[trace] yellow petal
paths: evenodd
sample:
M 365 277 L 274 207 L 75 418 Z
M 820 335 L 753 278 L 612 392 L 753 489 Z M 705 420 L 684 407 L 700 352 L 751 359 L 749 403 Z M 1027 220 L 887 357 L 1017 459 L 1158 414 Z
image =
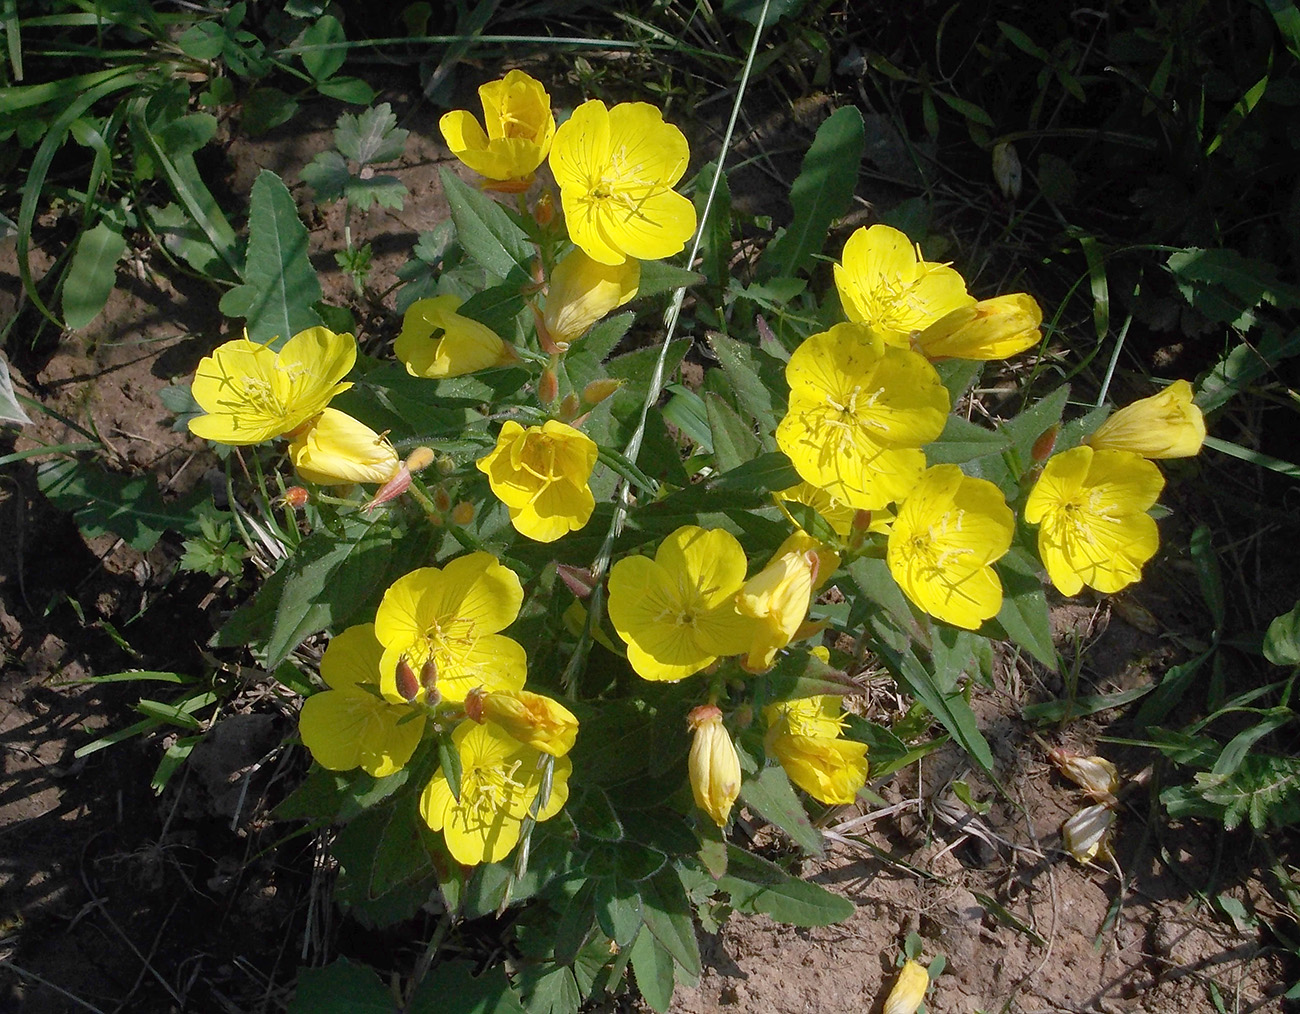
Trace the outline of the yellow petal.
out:
M 321 677 L 331 689 L 347 689 L 363 683 L 377 685 L 379 681 L 379 665 L 383 647 L 376 637 L 374 623 L 350 626 L 333 637 L 330 641 L 321 659 L 320 670 Z
M 290 457 L 303 480 L 320 485 L 336 485 L 358 483 L 384 483 L 397 474 L 400 461 L 391 444 L 373 430 L 344 413 L 332 408 L 327 408 L 306 428 L 297 432 L 289 447 Z
M 415 301 L 403 316 L 403 326 L 394 346 L 394 355 L 405 364 L 410 375 L 432 378 L 443 378 L 461 376 L 494 366 L 504 365 L 512 360 L 512 354 L 503 340 L 484 324 L 455 312 L 463 301 L 452 295 L 443 295 Z
M 908 960 L 900 971 L 898 978 L 886 999 L 881 1014 L 915 1014 L 924 998 L 930 982 L 927 969 L 916 961 Z
M 1007 358 L 1041 342 L 1042 311 L 1036 301 L 1028 294 L 1018 293 L 985 300 L 951 311 L 917 335 L 914 345 L 929 359 L 948 357 L 975 360 L 994 360 Z
M 299 725 L 303 741 L 319 764 L 330 770 L 349 770 L 358 766 L 374 777 L 385 777 L 401 769 L 409 760 L 422 738 L 425 720 L 423 715 L 409 708 L 394 705 L 365 691 L 354 689 L 342 689 L 314 694 L 305 701 L 300 714 Z
M 1088 438 L 1088 444 L 1094 448 L 1134 452 L 1148 459 L 1163 459 L 1192 456 L 1198 453 L 1205 439 L 1206 431 L 1203 413 L 1194 403 L 1191 385 L 1185 380 L 1178 380 L 1158 394 L 1135 402 L 1115 412 Z

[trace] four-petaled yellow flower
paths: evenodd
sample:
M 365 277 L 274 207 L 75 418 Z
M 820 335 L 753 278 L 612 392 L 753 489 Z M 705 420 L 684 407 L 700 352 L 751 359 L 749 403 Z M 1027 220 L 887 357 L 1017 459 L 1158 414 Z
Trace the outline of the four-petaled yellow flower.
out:
M 1146 513 L 1154 504 L 1165 482 L 1156 466 L 1136 453 L 1080 446 L 1051 457 L 1029 496 L 1023 513 L 1027 522 L 1039 525 L 1038 552 L 1054 585 L 1067 596 L 1077 594 L 1085 584 L 1101 592 L 1115 592 L 1140 579 L 1142 567 L 1158 549 L 1157 523 Z
M 835 698 L 823 695 L 776 703 L 763 710 L 769 728 L 764 740 L 766 751 L 779 762 L 792 782 L 820 801 L 829 804 L 852 803 L 865 783 L 868 771 L 867 744 L 838 738 L 844 723 L 840 704 Z
M 533 817 L 544 822 L 562 809 L 568 797 L 568 780 L 572 766 L 568 757 L 554 758 L 520 742 L 495 723 L 466 721 L 456 727 L 451 738 L 460 760 L 459 798 L 454 794 L 440 766 L 420 796 L 420 814 L 431 829 L 442 832 L 449 852 L 457 862 L 467 865 L 504 860 L 518 842 L 523 824 L 546 782 L 546 765 L 552 765 L 548 793 Z
M 1001 610 L 1002 586 L 991 564 L 1008 552 L 1014 532 L 1014 517 L 999 489 L 990 481 L 965 476 L 956 465 L 936 465 L 926 471 L 901 506 L 888 537 L 887 560 L 892 575 L 909 599 L 926 613 L 956 626 L 974 630 Z
M 352 386 L 342 381 L 356 361 L 356 341 L 351 334 L 336 334 L 323 327 L 313 327 L 291 337 L 278 352 L 245 338 L 224 343 L 199 363 L 192 386 L 193 397 L 207 414 L 190 419 L 189 430 L 199 437 L 234 446 L 252 445 L 290 433 L 321 412 L 335 395 Z
M 380 688 L 385 698 L 396 703 L 414 699 L 416 690 L 402 685 L 398 667 L 427 690 L 432 681 L 444 701 L 461 702 L 476 686 L 491 690 L 519 690 L 526 679 L 526 651 L 515 641 L 498 633 L 515 620 L 524 597 L 517 575 L 487 552 L 478 552 L 450 561 L 444 568 L 423 567 L 405 575 L 388 587 L 378 608 L 375 623 L 376 635 L 385 648 L 380 664 Z
M 531 184 L 535 170 L 547 157 L 555 132 L 555 122 L 547 92 L 541 83 L 522 71 L 512 70 L 502 79 L 484 84 L 479 89 L 486 129 L 466 110 L 447 112 L 440 120 L 439 127 L 450 150 L 464 164 L 489 179 L 508 183 L 493 189 L 522 191 Z
M 944 264 L 924 261 L 906 235 L 891 227 L 879 224 L 856 230 L 845 244 L 841 263 L 834 266 L 834 277 L 844 311 L 850 320 L 872 326 L 889 344 L 906 347 L 911 333 L 923 330 L 952 311 L 974 302 L 959 272 Z
M 492 492 L 508 507 L 511 523 L 518 532 L 535 541 L 552 542 L 571 531 L 579 530 L 587 523 L 594 508 L 594 498 L 588 483 L 598 455 L 598 447 L 589 437 L 565 423 L 550 419 L 542 426 L 525 427 L 510 419 L 503 424 L 494 450 L 477 462 L 478 469 L 487 475 Z
M 995 360 L 1008 358 L 1041 342 L 1042 311 L 1037 302 L 1027 294 L 1017 293 L 984 300 L 953 310 L 920 332 L 913 340 L 914 347 L 929 359 L 952 358 L 972 360 Z
M 610 265 L 594 260 L 580 249 L 575 249 L 557 264 L 551 274 L 542 316 L 543 330 L 538 332 L 544 348 L 562 353 L 597 322 L 635 297 L 639 289 L 640 261 L 630 258 L 620 264 Z
M 358 767 L 376 778 L 387 777 L 406 765 L 423 736 L 425 715 L 412 707 L 390 703 L 377 694 L 382 647 L 375 636 L 373 623 L 347 628 L 331 640 L 320 662 L 320 674 L 330 689 L 310 696 L 302 706 L 299 721 L 301 738 L 317 762 L 329 770 L 342 771 Z
M 554 699 L 525 690 L 509 691 L 486 691 L 482 688 L 475 688 L 465 699 L 466 715 L 477 722 L 490 721 L 501 727 L 517 740 L 542 752 L 558 757 L 566 754 L 573 748 L 578 730 L 578 720 L 570 711 Z
M 804 480 L 825 490 L 834 501 L 856 508 L 875 511 L 906 497 L 926 465 L 920 446 L 938 437 L 945 426 L 950 399 L 932 365 L 912 350 L 887 345 L 870 327 L 845 322 L 808 338 L 792 355 L 785 372 L 791 391 L 787 413 L 776 430 L 776 441 Z
M 405 365 L 410 375 L 431 378 L 457 377 L 495 366 L 508 365 L 518 360 L 513 349 L 486 325 L 456 312 L 463 301 L 453 295 L 442 295 L 415 301 L 405 312 L 401 331 L 394 345 L 394 353 Z
M 1133 452 L 1149 459 L 1162 459 L 1195 456 L 1200 450 L 1206 435 L 1204 418 L 1200 408 L 1194 404 L 1192 386 L 1185 380 L 1179 379 L 1158 394 L 1136 401 L 1112 414 L 1086 441 L 1095 450 L 1117 450 Z
M 638 675 L 651 680 L 676 681 L 699 671 L 719 657 L 738 654 L 749 650 L 753 621 L 738 613 L 735 600 L 745 580 L 746 558 L 738 541 L 725 530 L 687 526 L 677 529 L 662 541 L 653 560 L 643 556 L 627 557 L 615 563 L 610 572 L 608 614 L 617 632 L 628 645 L 627 658 Z
M 386 483 L 396 475 L 401 463 L 394 449 L 387 439 L 345 413 L 332 408 L 326 408 L 307 425 L 294 433 L 289 449 L 290 457 L 300 476 L 307 481 L 321 485 L 337 485 L 355 483 Z
M 664 258 L 680 251 L 695 230 L 696 218 L 693 203 L 672 189 L 684 174 L 689 160 L 689 146 L 680 129 L 663 121 L 661 110 L 645 103 L 622 103 L 608 109 L 599 99 L 582 103 L 556 132 L 549 163 L 561 193 L 561 202 L 570 239 L 596 262 L 621 265 L 628 257 L 643 260 Z
M 716 705 L 709 704 L 695 708 L 687 716 L 688 726 L 693 734 L 688 760 L 688 772 L 693 796 L 698 807 L 706 812 L 718 827 L 724 827 L 740 790 L 741 772 L 739 757 L 733 742 L 723 723 L 722 713 Z

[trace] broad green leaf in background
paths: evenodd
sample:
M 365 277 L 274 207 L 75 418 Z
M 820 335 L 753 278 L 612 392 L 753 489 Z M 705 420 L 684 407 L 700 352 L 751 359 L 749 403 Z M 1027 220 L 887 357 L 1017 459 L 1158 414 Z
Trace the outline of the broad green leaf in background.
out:
M 648 929 L 643 928 L 631 946 L 631 963 L 638 987 L 644 999 L 659 1014 L 666 1014 L 670 1007 L 675 984 L 674 962 L 672 956 Z
M 1275 618 L 1268 627 L 1263 644 L 1263 652 L 1266 658 L 1275 665 L 1284 666 L 1300 666 L 1300 601 L 1291 611 Z
M 785 407 L 773 393 L 784 388 L 784 365 L 769 355 L 747 344 L 718 333 L 708 335 L 708 344 L 718 359 L 739 407 L 753 417 L 761 434 L 772 434 L 776 428 L 778 414 L 784 415 Z
M 751 426 L 739 417 L 726 401 L 716 394 L 708 392 L 703 396 L 712 440 L 712 447 L 717 468 L 721 471 L 728 471 L 754 459 L 761 449 L 761 445 Z
M 1251 384 L 1271 371 L 1283 360 L 1300 354 L 1300 328 L 1286 333 L 1275 327 L 1267 327 L 1258 342 L 1253 344 L 1244 341 L 1236 345 L 1220 360 L 1201 384 L 1195 398 L 1196 403 L 1206 414 L 1220 407 L 1232 398 L 1248 389 Z
M 717 883 L 718 888 L 730 894 L 734 907 L 739 911 L 764 913 L 781 922 L 804 927 L 833 925 L 850 917 L 856 908 L 851 901 L 829 891 L 817 884 L 790 876 L 777 865 L 732 845 L 727 845 L 728 871 Z
M 822 252 L 832 222 L 847 211 L 856 186 L 864 145 L 864 123 L 861 112 L 855 106 L 843 106 L 832 114 L 820 127 L 791 189 L 790 200 L 794 210 L 793 220 L 784 233 L 768 245 L 759 261 L 761 277 L 790 276 L 810 268 L 812 255 Z
M 340 117 L 334 135 L 336 148 L 347 158 L 363 166 L 391 162 L 401 157 L 410 131 L 396 127 L 397 119 L 388 102 L 379 106 L 357 115 L 345 114 Z
M 1300 307 L 1300 288 L 1278 280 L 1276 265 L 1268 261 L 1246 258 L 1234 250 L 1188 248 L 1171 254 L 1166 263 L 1181 293 L 1189 303 L 1213 321 L 1223 322 L 1244 330 L 1256 322 L 1254 309 L 1265 303 L 1284 310 Z
M 308 255 L 308 232 L 299 219 L 292 195 L 276 174 L 263 168 L 252 187 L 249 218 L 250 230 L 247 259 L 243 274 L 245 283 L 227 292 L 220 302 L 220 310 L 227 315 L 247 318 L 248 338 L 258 342 L 269 342 L 276 349 L 299 331 L 322 324 L 312 305 L 323 297 L 319 281 Z
M 938 438 L 924 448 L 928 464 L 954 463 L 959 464 L 990 454 L 999 453 L 1008 447 L 1012 441 L 1006 434 L 993 431 L 955 415 L 949 415 L 944 429 Z
M 1003 583 L 1003 604 L 995 620 L 1016 645 L 1028 651 L 1033 657 L 1054 672 L 1057 667 L 1057 655 L 1052 641 L 1049 612 L 1038 565 L 1028 553 L 1020 549 L 1013 548 L 994 565 Z
M 439 173 L 452 218 L 456 225 L 459 242 L 471 258 L 488 271 L 504 280 L 522 281 L 529 277 L 533 253 L 526 235 L 493 199 L 463 183 L 455 174 L 444 168 Z
M 338 47 L 301 52 L 300 57 L 305 68 L 315 81 L 319 82 L 334 75 L 344 64 L 347 50 L 341 45 L 346 42 L 346 35 L 342 26 L 336 18 L 328 14 L 321 17 L 304 31 L 299 40 L 303 46 L 334 46 Z
M 149 226 L 169 253 L 184 260 L 191 268 L 205 276 L 232 282 L 238 281 L 238 276 L 213 246 L 206 233 L 181 206 L 175 203 L 170 203 L 162 207 L 145 209 Z
M 710 285 L 720 289 L 726 289 L 731 277 L 730 263 L 733 252 L 731 197 L 725 171 L 718 181 L 708 222 L 702 222 L 701 243 L 701 266 Z M 697 180 L 695 198 L 696 216 L 702 215 L 714 176 L 718 169 L 716 162 L 710 162 L 700 170 Z
M 321 968 L 300 967 L 294 999 L 288 1004 L 288 1014 L 395 1014 L 396 1007 L 389 991 L 376 972 L 367 967 L 351 964 L 344 957 L 332 964 Z
M 642 263 L 638 294 L 639 299 L 666 292 L 672 292 L 679 288 L 696 285 L 705 280 L 705 276 L 695 272 L 664 261 L 647 261 Z
M 120 230 L 104 220 L 80 235 L 62 291 L 62 305 L 64 320 L 69 329 L 77 330 L 86 326 L 100 314 L 115 285 L 117 263 L 126 249 L 126 242 Z
M 640 888 L 645 926 L 673 957 L 674 961 L 693 977 L 701 974 L 701 960 L 690 903 L 679 877 L 670 866 L 641 883 Z
M 105 472 L 99 465 L 74 459 L 60 459 L 41 463 L 37 470 L 37 483 L 42 493 L 59 509 L 70 512 L 85 536 L 90 539 L 109 532 L 120 536 L 138 551 L 145 552 L 152 548 L 167 529 L 198 536 L 197 506 L 207 496 L 201 489 L 175 502 L 162 501 L 154 476 L 126 476 Z
M 783 830 L 808 853 L 815 856 L 825 855 L 821 832 L 813 827 L 784 770 L 778 766 L 766 766 L 756 776 L 743 780 L 740 798 L 766 820 Z

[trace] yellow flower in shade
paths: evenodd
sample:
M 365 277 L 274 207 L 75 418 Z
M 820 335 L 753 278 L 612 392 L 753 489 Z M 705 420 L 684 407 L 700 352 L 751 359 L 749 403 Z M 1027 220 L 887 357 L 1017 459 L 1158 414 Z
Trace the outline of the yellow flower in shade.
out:
M 908 960 L 904 964 L 894 985 L 887 997 L 882 1010 L 882 1014 L 915 1014 L 924 998 L 930 982 L 928 970 L 915 960 Z
M 524 190 L 531 183 L 535 170 L 547 157 L 555 132 L 555 122 L 547 92 L 542 84 L 521 70 L 511 70 L 504 78 L 480 86 L 479 93 L 484 113 L 484 126 L 465 110 L 450 111 L 440 118 L 439 128 L 452 154 L 471 169 L 492 180 L 514 182 L 513 186 L 496 189 Z
M 809 549 L 793 548 L 778 553 L 764 569 L 745 583 L 737 597 L 736 604 L 741 613 L 755 620 L 745 668 L 754 672 L 764 671 L 772 666 L 777 652 L 788 645 L 806 619 L 820 565 L 817 551 Z
M 824 519 L 834 532 L 842 538 L 847 538 L 851 532 L 857 510 L 834 499 L 828 492 L 806 481 L 802 481 L 797 485 L 781 491 L 776 494 L 779 506 L 789 514 L 783 503 L 797 503 L 811 508 Z M 798 520 L 792 517 L 793 521 L 798 524 Z
M 765 747 L 769 755 L 777 759 L 792 782 L 823 803 L 844 804 L 853 802 L 865 783 L 868 772 L 867 745 L 837 737 L 843 725 L 841 706 L 833 697 L 821 696 L 773 704 L 763 710 L 769 726 L 765 739 Z
M 436 379 L 460 376 L 496 366 L 508 365 L 518 360 L 512 348 L 486 325 L 457 313 L 462 301 L 454 295 L 443 295 L 415 301 L 405 312 L 401 331 L 394 345 L 394 355 L 404 363 L 410 375 Z
M 687 168 L 690 147 L 678 127 L 663 122 L 661 110 L 645 103 L 621 103 L 609 109 L 600 100 L 589 100 L 578 107 L 556 133 L 549 162 L 560 191 L 567 230 L 572 241 L 598 263 L 621 264 L 628 258 L 647 260 L 667 257 L 680 251 L 696 228 L 696 215 L 691 201 L 672 190 Z
M 889 346 L 870 328 L 856 324 L 840 324 L 809 338 L 794 351 L 785 371 L 791 390 L 787 413 L 776 430 L 776 441 L 804 480 L 824 490 L 833 501 L 858 509 L 877 510 L 906 497 L 926 465 L 921 446 L 939 436 L 946 422 L 949 397 L 932 365 L 912 350 Z
M 470 691 L 480 686 L 489 691 L 521 689 L 526 679 L 526 652 L 516 641 L 497 633 L 515 620 L 524 596 L 518 576 L 485 551 L 454 559 L 443 568 L 423 567 L 402 576 L 385 593 L 376 614 L 376 635 L 385 648 L 380 664 L 380 689 L 386 699 L 396 702 L 412 700 L 415 690 L 406 693 L 397 673 L 419 674 L 419 682 L 427 690 L 432 682 L 443 700 L 462 702 Z
M 354 483 L 386 483 L 397 474 L 401 462 L 392 446 L 383 436 L 339 410 L 327 408 L 306 426 L 295 432 L 289 447 L 290 457 L 300 476 L 307 481 L 321 485 L 338 485 Z
M 851 235 L 844 248 L 842 262 L 834 266 L 834 278 L 848 320 L 872 326 L 889 344 L 907 347 L 910 333 L 923 330 L 952 311 L 974 302 L 958 272 L 947 265 L 922 260 L 917 249 L 904 233 L 885 225 L 859 228 Z
M 636 296 L 640 279 L 640 262 L 630 258 L 619 264 L 607 264 L 594 260 L 580 249 L 575 249 L 558 263 L 551 274 L 542 317 L 547 338 L 557 351 L 563 351 L 598 321 Z
M 320 662 L 321 675 L 330 689 L 306 698 L 298 722 L 302 740 L 318 763 L 330 770 L 341 771 L 359 767 L 374 777 L 386 777 L 401 769 L 410 759 L 422 737 L 425 724 L 424 713 L 405 705 L 394 705 L 377 694 L 382 648 L 375 636 L 373 623 L 347 628 L 331 640 Z
M 440 766 L 422 793 L 419 802 L 421 816 L 432 830 L 442 832 L 449 851 L 459 864 L 472 865 L 503 860 L 518 843 L 524 821 L 542 789 L 546 765 L 553 765 L 548 795 L 534 815 L 537 821 L 545 821 L 559 812 L 567 801 L 571 763 L 567 757 L 550 758 L 531 746 L 521 743 L 493 722 L 479 724 L 468 720 L 455 728 L 451 741 L 460 758 L 459 800 L 454 794 Z
M 517 531 L 536 542 L 552 542 L 571 531 L 579 530 L 587 523 L 594 508 L 594 498 L 588 483 L 598 456 L 598 447 L 589 437 L 565 423 L 550 419 L 542 426 L 524 427 L 511 419 L 503 424 L 494 450 L 477 462 L 478 469 L 487 475 L 492 492 L 508 507 L 511 522 Z
M 1157 467 L 1134 452 L 1078 447 L 1051 457 L 1026 501 L 1024 520 L 1040 526 L 1037 543 L 1039 555 L 1053 584 L 1066 595 L 1076 595 L 1085 584 L 1101 592 L 1115 592 L 1140 579 L 1142 567 L 1158 549 L 1157 523 L 1146 513 L 1154 504 L 1165 483 Z
M 1096 450 L 1115 450 L 1133 452 L 1149 459 L 1162 459 L 1195 456 L 1200 450 L 1207 434 L 1202 411 L 1192 402 L 1193 392 L 1190 384 L 1181 378 L 1158 394 L 1137 401 L 1115 412 L 1086 440 Z
M 332 398 L 352 385 L 342 381 L 355 364 L 357 343 L 351 334 L 336 334 L 323 327 L 313 327 L 291 337 L 278 352 L 244 338 L 226 342 L 199 363 L 192 386 L 192 395 L 207 414 L 190 419 L 188 429 L 198 437 L 233 446 L 253 445 L 289 433 L 321 412 Z
M 748 652 L 754 623 L 737 611 L 735 599 L 745 580 L 746 558 L 738 541 L 725 530 L 683 526 L 664 538 L 653 560 L 639 555 L 617 561 L 610 570 L 608 613 L 617 633 L 628 645 L 628 660 L 638 675 L 651 680 L 676 681 L 699 671 L 719 657 Z
M 953 310 L 920 332 L 913 340 L 914 347 L 929 359 L 952 358 L 972 360 L 996 360 L 1008 358 L 1041 342 L 1042 311 L 1036 301 L 1027 294 L 1017 293 L 984 300 Z
M 568 709 L 551 698 L 524 690 L 512 691 L 486 691 L 476 687 L 465 699 L 466 714 L 476 722 L 490 721 L 501 727 L 517 740 L 552 756 L 563 756 L 572 749 L 578 730 L 578 720 Z
M 719 828 L 725 826 L 740 789 L 741 771 L 738 753 L 723 723 L 721 711 L 714 705 L 705 705 L 693 709 L 686 718 L 693 736 L 688 759 L 689 779 L 696 804 L 710 816 Z
M 991 565 L 1009 550 L 1015 527 L 1014 517 L 999 489 L 989 481 L 965 476 L 956 465 L 936 465 L 927 470 L 899 509 L 888 538 L 887 560 L 892 576 L 910 600 L 926 613 L 956 626 L 973 630 L 998 613 L 1002 600 L 1002 585 Z

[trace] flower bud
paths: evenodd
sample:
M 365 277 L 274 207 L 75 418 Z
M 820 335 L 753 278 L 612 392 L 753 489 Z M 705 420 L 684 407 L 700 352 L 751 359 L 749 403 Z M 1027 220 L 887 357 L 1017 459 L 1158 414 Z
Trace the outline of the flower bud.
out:
M 1077 862 L 1086 863 L 1105 853 L 1105 839 L 1114 819 L 1114 812 L 1108 805 L 1096 804 L 1079 811 L 1066 820 L 1061 829 L 1063 843 L 1066 849 Z
M 538 382 L 538 399 L 544 405 L 548 405 L 555 401 L 558 396 L 558 379 L 554 370 L 548 366 L 543 369 Z
M 396 668 L 396 688 L 399 695 L 408 702 L 413 702 L 418 696 L 420 689 L 420 685 L 412 668 L 406 656 L 402 655 L 399 659 Z
M 524 690 L 487 692 L 481 687 L 470 692 L 466 698 L 466 715 L 477 722 L 491 721 L 497 724 L 518 741 L 550 755 L 560 757 L 568 753 L 573 747 L 578 730 L 578 720 L 568 709 L 551 698 Z
M 448 455 L 438 455 L 435 460 L 435 466 L 440 475 L 446 476 L 452 474 L 456 469 L 456 463 L 454 459 Z
M 363 511 L 368 513 L 384 503 L 389 502 L 407 491 L 411 484 L 411 473 L 406 463 L 399 464 L 398 472 L 380 488 L 372 499 L 363 505 Z
M 1031 448 L 1031 457 L 1034 462 L 1045 462 L 1052 454 L 1059 431 L 1059 425 L 1053 424 L 1036 439 Z
M 1193 394 L 1191 386 L 1186 380 L 1178 380 L 1156 395 L 1136 401 L 1112 414 L 1086 441 L 1092 448 L 1131 451 L 1149 459 L 1188 457 L 1198 453 L 1205 439 L 1206 432 L 1203 413 L 1192 401 Z
M 591 571 L 585 568 L 580 568 L 566 564 L 556 564 L 557 573 L 568 589 L 577 597 L 581 599 L 589 598 L 597 583 Z
M 992 149 L 992 168 L 995 179 L 1004 196 L 1014 202 L 1020 196 L 1022 185 L 1022 167 L 1016 148 L 1010 142 L 999 142 Z
M 741 778 L 739 758 L 733 743 L 723 724 L 721 711 L 714 705 L 705 705 L 692 710 L 687 717 L 688 725 L 694 734 L 688 760 L 688 770 L 695 803 L 710 816 L 719 827 L 725 827 L 734 803 L 739 793 Z
M 915 960 L 908 960 L 901 969 L 898 978 L 886 999 L 881 1014 L 915 1014 L 924 998 L 930 982 L 928 970 Z
M 464 527 L 471 523 L 474 517 L 475 511 L 474 505 L 468 501 L 461 501 L 456 504 L 451 513 L 451 522 L 459 527 Z
M 620 378 L 602 378 L 589 382 L 582 391 L 582 402 L 593 407 L 612 395 L 624 385 L 625 381 Z
M 1120 779 L 1115 764 L 1100 756 L 1082 756 L 1070 753 L 1062 749 L 1055 749 L 1049 752 L 1049 758 L 1065 777 L 1081 787 L 1087 795 L 1097 802 L 1113 806 L 1120 784 Z
M 444 487 L 440 486 L 433 490 L 433 495 L 432 497 L 435 508 L 439 511 L 444 513 L 451 509 L 452 503 L 450 495 Z
M 561 421 L 567 423 L 571 423 L 577 416 L 581 408 L 581 403 L 576 395 L 569 393 L 562 401 L 557 414 Z
M 307 504 L 309 497 L 308 491 L 304 487 L 298 486 L 289 486 L 274 502 L 275 506 L 286 507 L 292 509 L 300 509 Z
M 436 456 L 435 452 L 430 448 L 425 446 L 420 446 L 411 451 L 405 460 L 406 467 L 412 473 L 417 473 L 434 463 Z
M 536 203 L 534 211 L 534 218 L 540 226 L 546 227 L 555 219 L 555 210 L 554 199 L 549 191 L 543 193 Z

